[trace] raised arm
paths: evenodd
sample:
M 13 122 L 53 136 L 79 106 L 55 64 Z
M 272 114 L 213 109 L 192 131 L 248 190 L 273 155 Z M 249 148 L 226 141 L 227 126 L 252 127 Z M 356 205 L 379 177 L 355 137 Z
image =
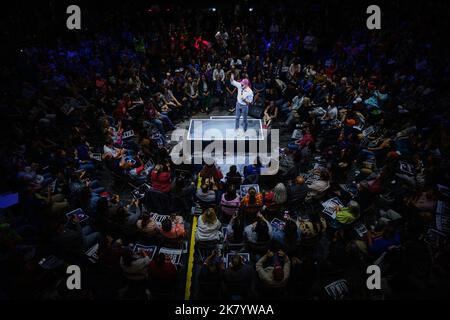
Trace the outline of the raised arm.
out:
M 234 75 L 232 72 L 230 75 L 230 83 L 237 88 L 240 88 L 240 83 L 238 83 L 238 82 L 234 80 Z

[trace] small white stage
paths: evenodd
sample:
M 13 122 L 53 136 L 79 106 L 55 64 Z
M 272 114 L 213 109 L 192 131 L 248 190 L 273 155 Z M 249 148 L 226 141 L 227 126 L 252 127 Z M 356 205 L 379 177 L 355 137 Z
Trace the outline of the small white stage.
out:
M 198 140 L 205 141 L 257 141 L 265 139 L 261 120 L 257 119 L 249 118 L 247 131 L 243 133 L 243 121 L 241 117 L 240 122 L 240 130 L 235 132 L 235 118 L 231 116 L 214 116 L 209 119 L 191 119 L 188 132 L 187 140 L 198 141 Z

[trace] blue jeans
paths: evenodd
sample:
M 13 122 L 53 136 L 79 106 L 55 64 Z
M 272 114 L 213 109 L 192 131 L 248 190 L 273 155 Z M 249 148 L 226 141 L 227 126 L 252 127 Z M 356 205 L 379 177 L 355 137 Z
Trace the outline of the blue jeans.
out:
M 294 142 L 290 143 L 288 143 L 288 146 L 287 146 L 289 150 L 293 152 L 299 150 L 300 148 L 300 146 Z
M 161 113 L 159 117 L 159 121 L 160 119 L 161 121 L 166 123 L 170 128 L 170 129 L 174 130 L 176 128 L 171 120 L 167 114 L 168 113 Z
M 246 131 L 248 126 L 247 115 L 248 117 L 248 105 L 243 105 L 239 103 L 236 103 L 236 108 L 235 115 L 236 113 L 235 122 L 235 129 L 238 129 L 239 127 L 239 123 L 241 115 L 242 113 L 244 124 L 244 131 Z
M 282 103 L 280 107 L 280 111 L 284 114 L 288 115 L 290 111 L 289 108 L 289 106 L 287 102 L 283 103 Z
M 361 151 L 361 155 L 366 159 L 374 159 L 376 155 L 375 154 L 375 153 L 366 149 L 362 149 Z
M 165 133 L 165 132 L 162 120 L 158 119 L 153 119 L 148 121 L 144 121 L 144 126 L 150 126 L 150 124 L 153 124 L 163 136 Z

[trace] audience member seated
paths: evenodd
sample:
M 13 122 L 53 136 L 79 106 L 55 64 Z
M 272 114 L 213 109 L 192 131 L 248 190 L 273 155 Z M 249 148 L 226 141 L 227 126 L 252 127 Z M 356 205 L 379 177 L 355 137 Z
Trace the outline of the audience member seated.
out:
M 181 216 L 177 216 L 174 214 L 172 214 L 169 219 L 165 219 L 161 224 L 161 228 L 159 230 L 161 235 L 165 238 L 171 240 L 175 240 L 179 239 L 184 238 L 186 234 L 184 224 L 183 218 Z
M 256 188 L 252 187 L 248 189 L 248 194 L 243 197 L 241 201 L 241 206 L 243 215 L 246 221 L 246 222 L 250 223 L 254 221 L 256 217 L 256 214 L 262 209 L 263 203 L 263 196 L 261 193 L 257 193 Z
M 199 178 L 201 178 L 201 183 L 206 180 L 209 179 L 215 186 L 216 188 L 220 187 L 218 185 L 221 180 L 223 179 L 223 175 L 219 168 L 214 163 L 212 164 L 205 164 L 199 173 Z
M 244 231 L 245 239 L 248 243 L 257 245 L 258 244 L 264 244 L 269 243 L 273 236 L 272 232 L 272 225 L 266 220 L 262 214 L 258 213 L 257 216 L 256 222 L 253 223 L 245 227 Z
M 326 232 L 327 224 L 325 219 L 319 214 L 310 214 L 308 219 L 298 218 L 300 226 L 301 241 L 302 245 L 309 246 L 314 246 L 320 239 L 322 235 Z
M 227 186 L 232 185 L 234 185 L 236 189 L 237 188 L 242 184 L 242 176 L 237 170 L 237 169 L 236 165 L 231 165 L 230 168 L 229 172 L 226 175 L 226 182 Z
M 275 253 L 269 250 L 265 255 L 260 258 L 256 264 L 256 270 L 261 281 L 264 286 L 268 288 L 282 288 L 286 286 L 290 275 L 291 263 L 289 257 L 282 251 Z
M 171 188 L 172 188 L 171 179 L 170 167 L 169 164 L 163 164 L 165 165 L 157 164 L 151 174 L 151 182 L 152 188 L 156 190 L 161 192 L 166 193 L 170 192 Z
M 156 294 L 167 291 L 174 290 L 177 284 L 178 276 L 176 266 L 172 262 L 170 258 L 163 253 L 158 253 L 150 263 L 148 266 L 148 272 L 149 286 L 151 294 Z
M 293 143 L 288 144 L 288 147 L 290 151 L 297 151 L 302 153 L 302 151 L 308 149 L 314 143 L 314 139 L 308 129 L 304 129 L 302 133 L 302 137 Z
M 134 179 L 135 179 L 141 182 L 141 183 L 145 183 L 147 180 L 147 178 L 143 161 L 142 161 L 138 155 L 134 156 L 136 157 L 130 156 L 123 156 L 119 164 L 119 167 L 127 174 Z
M 254 164 L 250 165 L 244 167 L 244 184 L 256 184 L 258 183 L 258 179 L 261 172 L 261 168 L 262 166 L 259 157 L 257 157 Z
M 313 181 L 308 187 L 308 191 L 306 199 L 306 201 L 309 201 L 321 199 L 325 194 L 326 191 L 330 188 L 329 175 L 327 171 L 322 170 L 319 174 L 320 176 L 319 180 Z
M 231 218 L 232 217 L 239 212 L 240 202 L 240 198 L 237 194 L 234 185 L 229 185 L 226 192 L 222 196 L 221 202 L 220 203 L 220 207 L 222 215 L 222 222 L 227 223 Z
M 337 208 L 336 219 L 340 224 L 346 225 L 351 224 L 359 218 L 360 214 L 360 209 L 359 204 L 355 201 L 351 200 L 346 207 L 339 207 Z
M 103 156 L 105 157 L 110 156 L 112 159 L 117 160 L 121 159 L 123 155 L 127 154 L 126 153 L 126 149 L 114 147 L 113 141 L 112 139 L 108 139 L 105 143 L 105 144 L 103 148 Z
M 53 240 L 56 246 L 62 250 L 62 252 L 71 253 L 76 253 L 81 254 L 83 253 L 94 245 L 99 242 L 100 238 L 100 234 L 96 232 L 88 225 L 82 227 L 77 216 L 73 214 L 67 224 L 59 223 L 57 227 L 55 236 L 54 236 Z
M 224 294 L 226 299 L 243 299 L 248 298 L 251 294 L 252 283 L 253 277 L 253 271 L 252 267 L 244 262 L 244 258 L 240 254 L 235 254 L 230 259 L 228 268 L 225 271 L 223 276 L 224 288 Z
M 297 176 L 293 184 L 291 183 L 288 188 L 288 198 L 291 203 L 301 203 L 305 200 L 308 190 L 308 188 L 306 184 L 303 176 Z
M 177 177 L 174 182 L 171 190 L 172 194 L 172 198 L 174 202 L 174 207 L 179 208 L 181 212 L 188 213 L 194 205 L 194 201 L 193 196 L 195 192 L 195 182 L 186 182 L 186 178 L 182 177 Z
M 132 281 L 140 282 L 147 281 L 149 268 L 149 265 L 151 261 L 146 251 L 141 250 L 139 253 L 134 253 L 130 248 L 124 249 L 124 251 L 122 256 L 120 260 L 120 265 L 123 271 L 125 278 Z
M 214 183 L 209 180 L 209 177 L 202 182 L 201 187 L 197 190 L 196 194 L 196 198 L 203 203 L 208 204 L 215 204 L 216 202 L 216 193 L 214 189 L 216 188 Z
M 120 259 L 124 252 L 122 245 L 122 241 L 119 239 L 115 241 L 112 237 L 107 235 L 100 240 L 97 253 L 98 257 L 98 263 L 103 266 L 112 269 L 116 267 L 119 267 L 120 263 Z
M 197 241 L 217 241 L 222 240 L 223 236 L 221 229 L 222 224 L 218 219 L 215 210 L 212 208 L 207 208 L 202 215 L 198 218 L 198 223 L 196 231 L 195 237 Z
M 135 226 L 138 220 L 141 215 L 141 211 L 139 205 L 139 200 L 132 200 L 131 204 L 126 206 L 118 205 L 112 213 L 112 216 L 110 217 L 111 221 L 118 224 L 122 226 Z
M 285 223 L 282 229 L 278 229 L 274 228 L 273 231 L 273 240 L 277 242 L 284 248 L 286 252 L 291 253 L 295 251 L 297 247 L 300 243 L 301 238 L 301 234 L 300 221 L 296 220 L 286 217 Z
M 280 213 L 283 207 L 287 201 L 287 189 L 283 183 L 279 183 L 274 187 L 273 191 L 266 192 L 264 195 L 264 213 L 269 215 L 276 216 Z
M 226 241 L 230 244 L 242 244 L 244 241 L 244 226 L 241 215 L 235 214 L 234 214 L 231 219 L 228 225 L 227 224 L 226 235 Z
M 220 288 L 223 276 L 224 268 L 223 258 L 219 254 L 217 250 L 213 250 L 213 252 L 206 258 L 201 267 L 198 280 L 201 294 L 199 298 L 206 299 L 216 298 L 220 297 L 221 293 Z
M 368 236 L 368 245 L 369 251 L 373 256 L 375 258 L 379 257 L 382 254 L 392 248 L 400 245 L 400 233 L 391 226 L 390 225 L 386 225 L 381 232 L 377 233 L 378 232 L 370 232 Z
M 274 101 L 271 101 L 264 111 L 263 123 L 266 128 L 270 127 L 273 121 L 274 121 L 277 119 L 278 111 L 278 107 L 276 106 Z

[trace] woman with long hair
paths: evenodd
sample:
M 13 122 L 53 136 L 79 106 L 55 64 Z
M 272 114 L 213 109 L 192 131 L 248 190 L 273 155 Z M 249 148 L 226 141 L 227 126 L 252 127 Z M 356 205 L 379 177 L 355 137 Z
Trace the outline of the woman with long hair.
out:
M 221 227 L 222 225 L 220 221 L 218 220 L 215 209 L 209 207 L 199 218 L 196 232 L 195 236 L 197 241 L 209 241 L 220 240 L 222 237 Z
M 278 107 L 276 106 L 274 101 L 271 101 L 264 111 L 263 123 L 265 127 L 269 127 L 272 123 L 275 119 L 276 120 L 278 113 Z
M 226 236 L 226 241 L 233 244 L 236 243 L 243 243 L 244 239 L 244 225 L 241 217 L 237 214 L 236 214 L 231 218 L 230 222 L 227 227 Z

